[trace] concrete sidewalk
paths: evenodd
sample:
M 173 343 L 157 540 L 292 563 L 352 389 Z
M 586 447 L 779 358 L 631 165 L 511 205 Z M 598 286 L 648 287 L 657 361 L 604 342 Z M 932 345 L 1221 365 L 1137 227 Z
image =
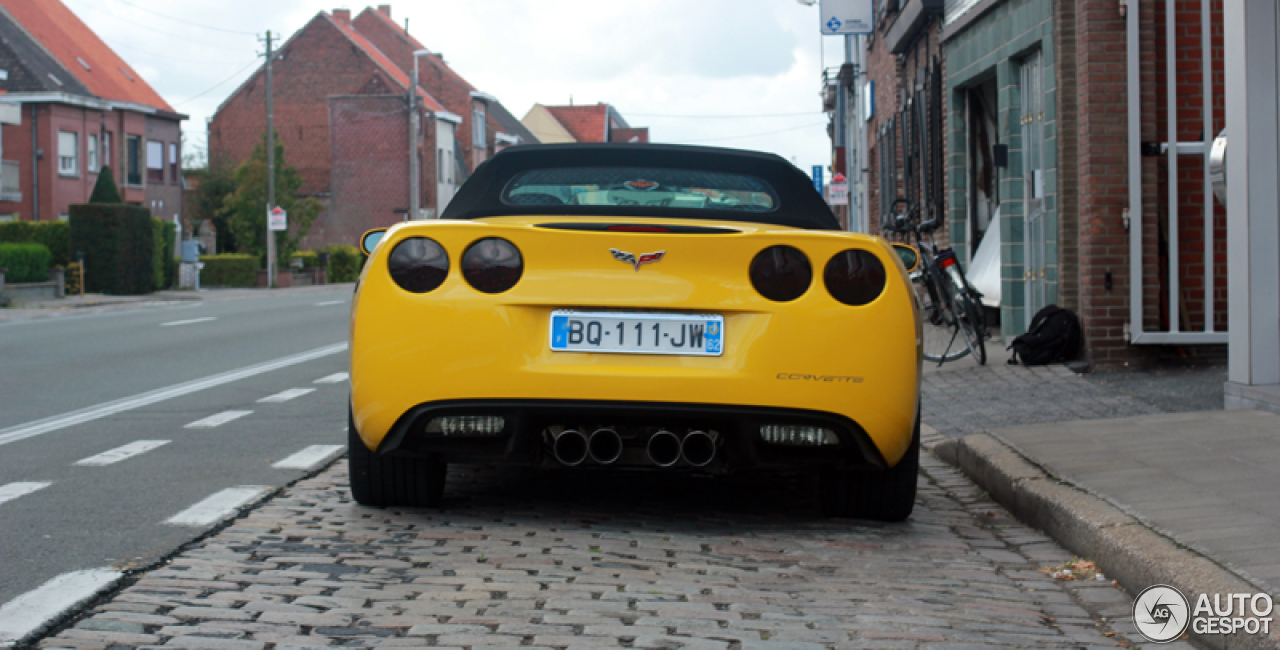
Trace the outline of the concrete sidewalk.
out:
M 1199 594 L 1266 593 L 1275 597 L 1280 590 L 1280 415 L 1262 411 L 1211 411 L 1172 413 L 1095 378 L 1085 379 L 1060 366 L 1032 367 L 967 364 L 925 375 L 924 413 L 928 450 L 961 469 L 1022 521 L 1043 530 L 1072 551 L 1095 562 L 1133 594 L 1159 583 L 1177 587 L 1194 603 Z M 1279 615 L 1273 614 L 1270 635 L 1194 635 L 1204 644 L 1219 648 L 1280 648 Z M 1202 381 L 1216 381 L 1220 372 L 1208 368 Z

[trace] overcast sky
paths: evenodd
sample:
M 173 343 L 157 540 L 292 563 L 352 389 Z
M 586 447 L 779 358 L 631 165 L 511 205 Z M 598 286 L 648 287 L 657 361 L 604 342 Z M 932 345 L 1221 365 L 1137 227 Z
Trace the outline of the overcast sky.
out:
M 830 147 L 819 95 L 823 56 L 817 9 L 789 0 L 484 0 L 392 3 L 392 19 L 401 24 L 408 17 L 410 32 L 430 49 L 442 53 L 449 64 L 477 88 L 494 95 L 519 119 L 536 103 L 554 104 L 607 102 L 615 106 L 632 126 L 649 126 L 652 141 L 756 149 L 777 153 L 808 171 L 811 165 L 830 163 Z M 81 19 L 125 59 L 177 110 L 190 116 L 183 128 L 187 143 L 204 148 L 206 122 L 222 101 L 261 64 L 259 39 L 268 29 L 287 38 L 319 12 L 346 7 L 355 15 L 367 5 L 326 3 L 312 0 L 63 0 Z M 843 54 L 843 41 L 827 36 L 825 66 L 838 66 Z

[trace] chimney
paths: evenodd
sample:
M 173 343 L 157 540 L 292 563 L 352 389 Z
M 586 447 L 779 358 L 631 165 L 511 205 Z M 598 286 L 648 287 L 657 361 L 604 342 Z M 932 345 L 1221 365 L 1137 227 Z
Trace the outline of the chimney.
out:
M 388 18 L 391 18 L 391 5 L 378 5 L 377 11 L 382 14 Z
M 335 21 L 345 25 L 350 25 L 351 17 L 350 9 L 333 9 L 332 14 Z

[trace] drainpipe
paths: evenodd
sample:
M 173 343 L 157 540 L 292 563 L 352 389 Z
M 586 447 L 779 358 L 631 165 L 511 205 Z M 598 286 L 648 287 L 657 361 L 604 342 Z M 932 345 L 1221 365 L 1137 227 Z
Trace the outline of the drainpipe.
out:
M 32 185 L 33 221 L 39 222 L 39 215 L 38 162 L 40 158 L 38 143 L 37 114 L 37 106 L 34 102 L 31 106 L 32 165 L 32 173 L 31 171 Z

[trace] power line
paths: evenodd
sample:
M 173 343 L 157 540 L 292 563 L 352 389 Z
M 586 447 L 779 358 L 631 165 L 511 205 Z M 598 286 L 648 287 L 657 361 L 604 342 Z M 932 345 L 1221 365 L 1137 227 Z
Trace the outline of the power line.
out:
M 774 131 L 717 138 L 693 140 L 688 140 L 682 141 L 688 143 L 701 143 L 740 139 L 756 137 L 776 134 L 806 129 L 818 126 L 825 126 L 826 122 L 818 122 L 791 128 L 778 130 Z
M 231 75 L 213 86 L 193 96 L 173 104 L 175 107 L 192 101 L 199 98 L 220 87 L 237 77 L 246 70 L 258 63 L 257 59 L 254 59 Z
M 630 112 L 626 113 L 627 116 L 646 117 L 680 118 L 685 119 L 723 119 L 746 118 L 784 117 L 805 116 L 813 117 L 823 113 L 819 111 L 807 111 L 809 112 L 787 113 L 759 114 L 727 114 L 723 115 L 705 114 L 687 115 L 665 114 L 634 113 Z
M 256 33 L 233 30 L 210 26 L 162 14 L 125 0 L 115 0 L 115 1 L 146 13 L 175 22 L 208 30 L 226 33 L 256 36 Z
M 71 0 L 71 3 L 80 8 L 85 9 L 136 29 L 140 25 L 135 21 L 131 21 L 87 2 L 80 2 L 76 0 Z M 214 48 L 226 48 L 227 42 L 215 43 L 191 38 L 189 34 L 179 35 L 160 30 L 155 30 L 152 34 L 182 42 L 186 44 L 197 43 Z

